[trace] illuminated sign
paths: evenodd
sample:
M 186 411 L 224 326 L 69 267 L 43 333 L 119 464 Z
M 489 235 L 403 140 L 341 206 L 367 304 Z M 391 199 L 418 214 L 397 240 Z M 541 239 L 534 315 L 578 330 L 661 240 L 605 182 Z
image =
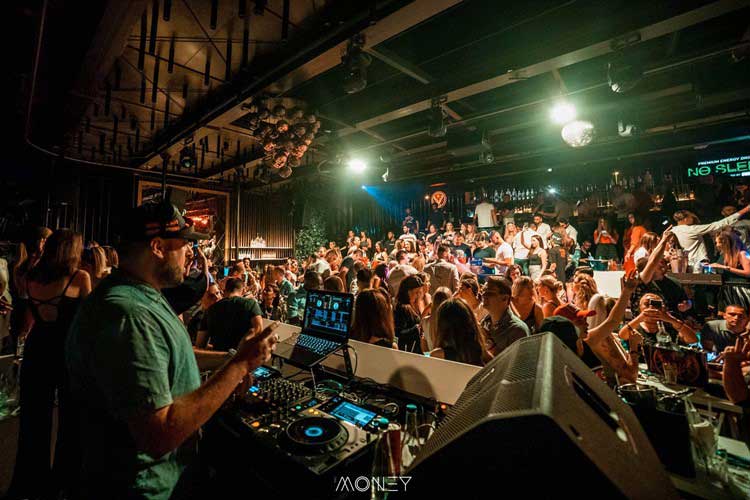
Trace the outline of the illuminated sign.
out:
M 445 192 L 441 191 L 437 191 L 432 194 L 431 199 L 431 204 L 436 204 L 440 208 L 444 208 L 447 203 L 447 196 Z
M 688 177 L 702 177 L 710 175 L 719 175 L 735 177 L 746 176 L 750 176 L 750 156 L 738 156 L 736 157 L 726 158 L 715 160 L 704 161 L 698 162 L 695 167 L 688 168 Z

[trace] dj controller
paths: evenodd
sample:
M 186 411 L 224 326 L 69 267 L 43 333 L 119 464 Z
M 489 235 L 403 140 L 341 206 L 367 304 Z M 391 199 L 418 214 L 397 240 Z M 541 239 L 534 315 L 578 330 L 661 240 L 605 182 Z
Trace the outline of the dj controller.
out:
M 229 448 L 240 449 L 243 462 L 238 470 L 237 463 L 224 461 L 223 469 L 227 473 L 227 465 L 236 470 L 230 474 L 255 474 L 257 479 L 266 483 L 269 493 L 308 493 L 320 488 L 329 491 L 333 478 L 343 475 L 370 475 L 378 420 L 384 419 L 400 423 L 406 404 L 415 402 L 413 398 L 373 383 L 347 383 L 328 378 L 315 383 L 312 379 L 303 383 L 282 378 L 281 373 L 273 368 L 261 367 L 255 371 L 253 384 L 245 395 L 225 407 L 209 425 L 207 431 L 214 449 L 213 457 L 221 463 L 227 454 L 235 455 Z M 420 412 L 437 423 L 447 408 L 432 401 L 420 401 Z

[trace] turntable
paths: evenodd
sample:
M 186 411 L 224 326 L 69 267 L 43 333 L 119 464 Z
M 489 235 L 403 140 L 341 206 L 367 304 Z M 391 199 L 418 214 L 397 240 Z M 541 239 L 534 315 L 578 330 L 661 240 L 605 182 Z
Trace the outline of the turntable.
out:
M 309 456 L 328 454 L 336 451 L 346 444 L 349 437 L 349 433 L 344 426 L 332 418 L 311 416 L 313 417 L 304 417 L 289 424 L 283 433 L 279 434 L 279 442 L 282 448 L 294 454 Z

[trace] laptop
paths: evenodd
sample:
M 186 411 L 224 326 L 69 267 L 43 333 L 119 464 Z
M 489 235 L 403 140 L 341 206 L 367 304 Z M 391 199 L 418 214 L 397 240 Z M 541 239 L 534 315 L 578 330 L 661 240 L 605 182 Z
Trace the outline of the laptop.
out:
M 308 290 L 306 300 L 301 330 L 299 334 L 295 334 L 281 342 L 277 344 L 274 355 L 285 360 L 290 364 L 302 368 L 311 368 L 347 343 L 349 338 L 354 300 L 353 294 L 319 290 Z

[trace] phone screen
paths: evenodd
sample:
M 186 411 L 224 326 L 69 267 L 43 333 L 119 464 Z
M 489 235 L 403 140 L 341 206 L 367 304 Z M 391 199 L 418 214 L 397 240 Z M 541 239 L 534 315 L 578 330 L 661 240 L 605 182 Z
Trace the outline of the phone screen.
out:
M 659 309 L 661 309 L 663 306 L 663 302 L 659 300 L 653 300 L 653 299 L 649 301 L 649 305 L 652 307 Z

